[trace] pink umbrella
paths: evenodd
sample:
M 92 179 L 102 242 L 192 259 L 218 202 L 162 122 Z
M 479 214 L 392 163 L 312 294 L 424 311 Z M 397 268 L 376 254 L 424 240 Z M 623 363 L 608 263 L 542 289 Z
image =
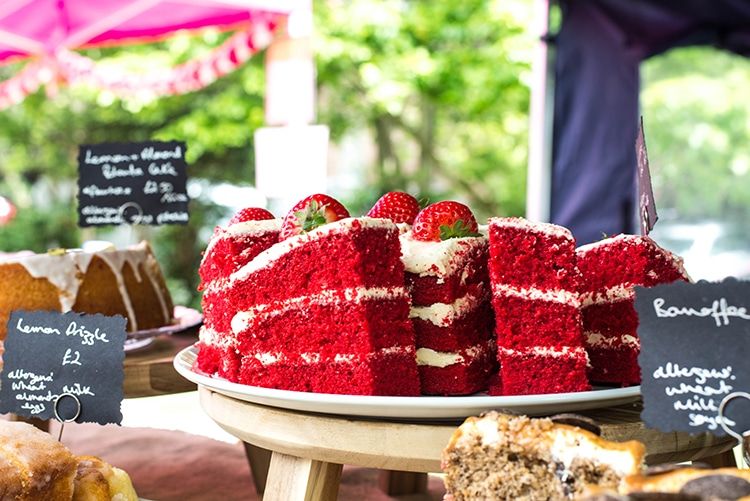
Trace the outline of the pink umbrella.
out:
M 289 14 L 300 2 L 295 0 L 4 0 L 0 4 L 0 62 L 27 57 L 51 55 L 60 49 L 72 50 L 77 48 L 157 39 L 177 30 L 202 28 L 212 26 L 227 28 L 249 24 L 266 13 Z

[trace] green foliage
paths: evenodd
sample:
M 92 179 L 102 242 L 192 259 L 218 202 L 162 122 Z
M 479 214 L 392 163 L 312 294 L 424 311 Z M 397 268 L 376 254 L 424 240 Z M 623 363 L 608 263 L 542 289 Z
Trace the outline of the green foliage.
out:
M 645 63 L 642 68 L 643 80 L 642 105 L 649 158 L 653 173 L 656 200 L 659 207 L 676 209 L 678 216 L 687 219 L 748 219 L 750 215 L 750 151 L 748 140 L 750 133 L 750 102 L 747 98 L 748 82 L 750 78 L 750 60 L 708 47 L 695 47 L 673 50 Z

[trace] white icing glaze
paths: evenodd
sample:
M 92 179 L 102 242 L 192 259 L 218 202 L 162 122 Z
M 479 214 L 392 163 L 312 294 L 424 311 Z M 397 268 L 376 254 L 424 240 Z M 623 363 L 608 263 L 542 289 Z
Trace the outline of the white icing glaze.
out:
M 305 363 L 314 364 L 324 362 L 330 362 L 346 364 L 363 363 L 369 358 L 380 355 L 388 356 L 414 353 L 414 346 L 391 346 L 365 355 L 355 354 L 336 354 L 329 358 L 323 357 L 320 353 L 312 352 L 304 352 L 299 354 L 299 358 Z M 259 352 L 245 355 L 259 360 L 262 365 L 266 366 L 275 364 L 281 362 L 289 362 L 298 363 L 294 354 L 290 356 L 280 352 Z
M 363 287 L 358 287 L 339 290 L 326 290 L 317 294 L 297 297 L 286 300 L 256 305 L 251 309 L 237 312 L 231 320 L 232 332 L 239 333 L 244 331 L 259 317 L 272 317 L 293 309 L 305 308 L 312 304 L 319 305 L 335 305 L 344 302 L 353 303 L 376 299 L 402 299 L 407 302 L 410 297 L 405 288 L 401 287 L 386 288 L 378 287 L 369 288 Z
M 203 259 L 205 259 L 217 242 L 226 238 L 235 238 L 240 236 L 245 237 L 255 237 L 264 235 L 268 233 L 279 232 L 282 224 L 282 219 L 268 219 L 270 220 L 249 221 L 232 224 L 225 228 L 220 229 L 214 233 L 209 241 L 205 251 Z
M 125 263 L 130 266 L 136 279 L 140 282 L 142 269 L 148 274 L 153 266 L 157 266 L 148 243 L 145 241 L 122 250 L 106 250 L 94 252 L 70 251 L 61 255 L 21 253 L 9 256 L 2 260 L 3 265 L 14 263 L 23 266 L 31 277 L 46 279 L 57 288 L 61 311 L 70 311 L 75 303 L 80 286 L 94 256 L 99 257 L 111 270 L 115 277 L 116 283 L 128 316 L 131 330 L 138 330 L 137 322 L 131 299 L 126 287 L 123 274 Z M 148 276 L 158 297 L 166 322 L 171 319 L 171 313 L 167 311 L 166 302 L 162 289 L 155 284 L 153 277 Z
M 214 286 L 221 287 L 231 286 L 235 281 L 242 281 L 257 271 L 267 267 L 284 255 L 295 249 L 310 243 L 335 234 L 351 232 L 355 225 L 361 228 L 372 229 L 383 228 L 398 232 L 396 225 L 391 220 L 365 217 L 358 218 L 347 218 L 323 225 L 308 232 L 293 236 L 279 242 L 262 252 L 247 264 L 230 276 L 228 283 L 218 283 Z
M 576 459 L 582 459 L 598 464 L 606 464 L 619 476 L 624 476 L 635 473 L 640 469 L 641 465 L 637 463 L 630 449 L 622 449 L 606 448 L 596 444 L 589 436 L 583 436 L 580 432 L 561 428 L 554 428 L 548 432 L 551 436 L 550 452 L 555 461 L 563 464 L 565 470 L 569 470 Z
M 516 218 L 518 217 L 508 218 L 495 217 L 489 219 L 489 226 L 491 230 L 493 227 L 518 228 L 529 230 L 536 233 L 540 233 L 569 240 L 574 240 L 571 232 L 567 228 L 557 225 L 549 223 L 532 222 L 524 218 Z
M 470 293 L 457 299 L 452 303 L 448 304 L 444 303 L 434 303 L 429 306 L 413 306 L 410 310 L 410 318 L 418 318 L 442 327 L 446 327 L 454 323 L 457 319 L 461 318 L 474 310 L 483 303 L 485 296 L 481 291 L 479 296 Z
M 467 254 L 473 249 L 488 246 L 487 237 L 470 237 L 454 238 L 437 242 L 432 241 L 426 242 L 413 239 L 411 230 L 400 236 L 402 260 L 406 271 L 422 276 L 428 276 L 447 277 L 464 268 L 466 262 Z
M 505 295 L 532 300 L 541 300 L 545 301 L 563 303 L 577 308 L 580 307 L 580 301 L 578 293 L 560 289 L 554 290 L 542 290 L 531 287 L 524 287 L 520 288 L 506 284 L 497 283 L 493 285 L 493 294 L 497 296 Z
M 640 343 L 639 339 L 631 334 L 624 334 L 617 336 L 606 336 L 606 337 L 599 332 L 593 331 L 586 331 L 584 334 L 587 346 L 594 347 L 604 347 L 611 348 L 615 346 L 626 346 L 637 349 L 640 348 Z

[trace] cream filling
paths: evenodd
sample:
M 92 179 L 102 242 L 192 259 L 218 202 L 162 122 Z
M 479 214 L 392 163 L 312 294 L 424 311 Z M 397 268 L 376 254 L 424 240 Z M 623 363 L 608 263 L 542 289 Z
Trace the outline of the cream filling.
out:
M 538 346 L 519 350 L 501 347 L 498 347 L 498 352 L 507 355 L 512 355 L 516 354 L 523 355 L 531 355 L 551 357 L 577 357 L 582 356 L 587 357 L 586 350 L 582 347 L 570 347 L 566 346 L 559 349 L 548 347 L 540 347 Z
M 268 318 L 284 313 L 288 310 L 303 309 L 311 305 L 334 305 L 343 303 L 360 302 L 375 299 L 387 300 L 398 299 L 409 300 L 410 296 L 404 287 L 393 287 L 389 288 L 379 287 L 368 288 L 364 287 L 358 287 L 339 290 L 327 290 L 317 294 L 292 298 L 287 300 L 257 305 L 248 310 L 237 312 L 232 319 L 231 324 L 232 331 L 237 334 L 246 330 L 261 316 Z
M 467 256 L 473 249 L 487 247 L 488 242 L 486 237 L 470 237 L 454 238 L 437 242 L 432 241 L 426 242 L 413 239 L 411 231 L 400 235 L 401 251 L 401 259 L 407 272 L 423 276 L 429 276 L 446 277 L 464 269 Z
M 611 348 L 617 345 L 621 345 L 639 349 L 640 347 L 640 342 L 638 338 L 630 334 L 624 334 L 620 336 L 608 337 L 603 336 L 601 333 L 593 331 L 588 331 L 584 333 L 586 340 L 586 345 L 592 347 L 604 347 Z
M 199 331 L 199 341 L 206 345 L 225 349 L 223 348 L 234 347 L 236 344 L 236 339 L 226 334 L 222 335 L 214 329 L 207 327 L 204 324 Z
M 469 362 L 477 357 L 487 349 L 485 345 L 479 344 L 458 352 L 441 352 L 426 348 L 420 348 L 416 350 L 417 365 L 421 366 L 428 366 L 442 368 L 459 363 Z
M 269 220 L 249 221 L 233 224 L 221 230 L 211 238 L 204 253 L 204 260 L 217 242 L 227 237 L 247 236 L 250 237 L 263 235 L 267 233 L 280 231 L 282 219 L 271 219 Z
M 493 294 L 498 295 L 503 295 L 517 297 L 532 300 L 541 300 L 551 302 L 556 302 L 569 305 L 578 308 L 581 306 L 579 295 L 578 293 L 561 289 L 553 290 L 543 290 L 532 287 L 517 287 L 506 284 L 497 283 L 493 285 Z
M 469 293 L 449 304 L 445 303 L 435 303 L 429 306 L 413 306 L 410 310 L 410 318 L 418 318 L 442 327 L 446 327 L 452 324 L 458 319 L 473 311 L 482 304 L 483 298 Z
M 411 346 L 398 346 L 398 345 L 381 349 L 366 355 L 352 354 L 335 354 L 332 359 L 324 359 L 319 352 L 303 352 L 298 355 L 305 363 L 314 364 L 325 362 L 330 362 L 348 364 L 361 363 L 363 358 L 367 358 L 376 355 L 383 355 L 387 356 L 413 353 L 415 349 Z M 260 352 L 246 355 L 256 359 L 264 366 L 273 365 L 277 363 L 291 362 L 295 362 L 295 357 L 279 352 Z
M 563 464 L 565 470 L 569 470 L 575 460 L 580 459 L 594 463 L 606 465 L 610 468 L 619 476 L 626 476 L 637 472 L 641 466 L 636 460 L 630 450 L 621 450 L 604 448 L 584 437 L 578 432 L 567 430 L 554 429 L 550 432 L 552 440 L 550 447 L 550 453 L 554 460 Z
M 569 240 L 573 240 L 572 234 L 568 229 L 561 226 L 549 223 L 532 222 L 524 218 L 518 218 L 516 217 L 510 218 L 495 217 L 488 220 L 490 229 L 494 227 L 509 228 L 517 228 L 529 230 L 535 233 L 540 233 Z
M 231 287 L 235 282 L 245 280 L 252 274 L 271 265 L 281 257 L 293 250 L 331 235 L 342 233 L 347 233 L 360 228 L 377 229 L 387 229 L 398 232 L 396 225 L 391 220 L 375 218 L 362 217 L 358 218 L 347 218 L 323 225 L 308 232 L 293 236 L 279 242 L 262 252 L 250 262 L 234 273 L 229 278 L 227 286 Z M 221 282 L 214 285 L 221 288 Z
M 581 294 L 581 307 L 586 307 L 591 305 L 612 303 L 632 299 L 635 294 L 634 289 L 632 285 L 617 285 L 603 290 L 586 292 Z

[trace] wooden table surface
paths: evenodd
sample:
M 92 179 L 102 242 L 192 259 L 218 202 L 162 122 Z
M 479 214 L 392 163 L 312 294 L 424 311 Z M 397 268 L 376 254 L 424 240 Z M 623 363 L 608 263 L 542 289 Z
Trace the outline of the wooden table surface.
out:
M 197 328 L 181 333 L 157 337 L 152 344 L 141 350 L 126 354 L 124 365 L 124 394 L 126 398 L 152 396 L 191 391 L 196 390 L 196 385 L 183 378 L 173 367 L 173 359 L 179 351 L 197 342 Z
M 199 387 L 202 408 L 226 431 L 253 446 L 272 451 L 264 500 L 335 500 L 342 464 L 348 464 L 381 469 L 415 472 L 439 472 L 441 451 L 460 422 L 442 423 L 402 422 L 308 413 L 264 406 L 239 400 Z M 644 427 L 640 419 L 640 404 L 631 404 L 617 407 L 580 413 L 594 418 L 601 424 L 603 437 L 612 440 L 639 440 L 647 446 L 647 463 L 675 462 L 701 459 L 720 466 L 731 462 L 731 449 L 735 442 L 725 437 L 719 438 L 706 434 L 692 436 L 684 433 L 664 433 Z

